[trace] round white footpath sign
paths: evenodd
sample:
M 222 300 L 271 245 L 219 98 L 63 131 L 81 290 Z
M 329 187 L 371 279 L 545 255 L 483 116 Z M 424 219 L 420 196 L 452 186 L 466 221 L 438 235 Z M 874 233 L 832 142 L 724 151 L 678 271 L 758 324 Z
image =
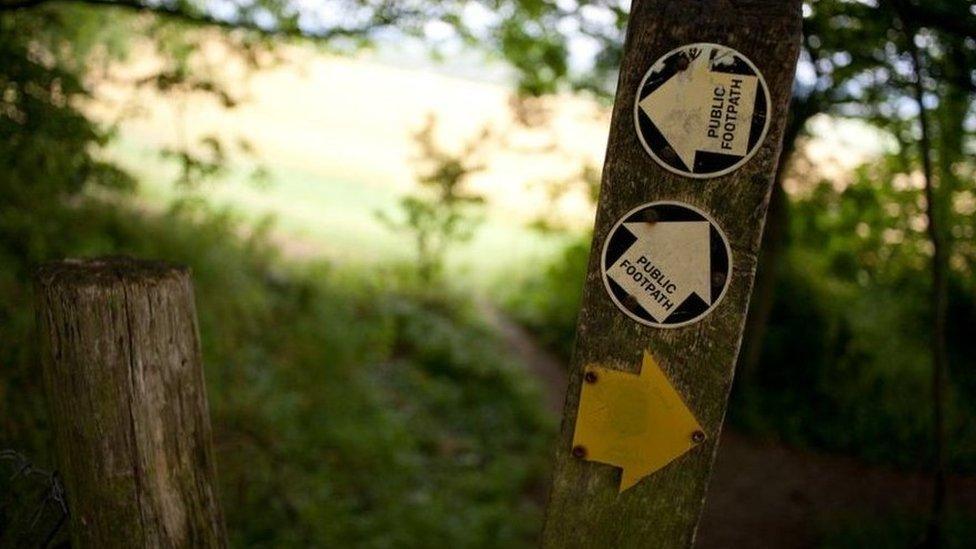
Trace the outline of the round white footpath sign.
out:
M 634 113 L 637 132 L 642 145 L 654 160 L 672 172 L 692 178 L 710 178 L 730 173 L 745 164 L 756 152 L 765 138 L 769 126 L 771 105 L 767 85 L 761 73 L 751 61 L 734 49 L 712 43 L 696 43 L 680 47 L 659 58 L 645 74 L 638 89 Z
M 682 203 L 661 201 L 642 205 L 625 214 L 612 228 L 604 243 L 601 261 L 601 273 L 607 292 L 618 308 L 633 320 L 645 325 L 662 328 L 675 328 L 698 321 L 711 312 L 723 298 L 730 283 L 732 264 L 731 250 L 723 232 L 711 217 L 697 208 Z

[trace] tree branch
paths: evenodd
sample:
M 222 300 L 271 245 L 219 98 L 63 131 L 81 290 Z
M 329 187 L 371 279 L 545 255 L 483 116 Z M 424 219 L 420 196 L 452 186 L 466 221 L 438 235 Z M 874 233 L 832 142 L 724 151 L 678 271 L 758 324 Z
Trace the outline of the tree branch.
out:
M 942 231 L 942 224 L 945 220 L 939 217 L 933 169 L 931 132 L 925 100 L 923 55 L 915 43 L 917 27 L 915 22 L 901 18 L 914 72 L 913 88 L 915 100 L 919 109 L 920 136 L 918 145 L 922 163 L 923 187 L 926 204 L 927 230 L 933 251 L 931 264 L 932 274 L 932 302 L 933 311 L 931 345 L 933 367 L 932 379 L 934 458 L 932 510 L 925 541 L 927 547 L 939 548 L 943 545 L 946 502 L 947 444 L 945 400 L 948 382 L 948 357 L 946 333 L 948 295 L 947 269 L 948 245 Z
M 319 40 L 328 40 L 341 37 L 361 36 L 379 28 L 386 27 L 408 16 L 417 15 L 416 11 L 400 10 L 377 10 L 378 15 L 363 25 L 343 27 L 334 27 L 317 30 L 305 29 L 295 26 L 265 27 L 250 19 L 228 19 L 218 18 L 207 12 L 188 9 L 187 5 L 182 3 L 168 4 L 147 4 L 134 0 L 18 0 L 11 2 L 0 1 L 0 13 L 20 11 L 51 4 L 65 3 L 118 8 L 139 13 L 151 13 L 191 24 L 218 27 L 230 30 L 241 29 L 255 32 L 269 36 L 281 36 Z
M 48 0 L 22 0 L 15 2 L 0 2 L 0 12 L 15 11 L 31 8 L 37 6 L 46 2 Z
M 966 11 L 964 2 L 959 3 L 964 9 L 957 13 L 927 5 L 917 5 L 907 1 L 899 1 L 895 3 L 903 19 L 912 21 L 918 26 L 946 32 L 963 37 L 976 38 L 976 18 Z

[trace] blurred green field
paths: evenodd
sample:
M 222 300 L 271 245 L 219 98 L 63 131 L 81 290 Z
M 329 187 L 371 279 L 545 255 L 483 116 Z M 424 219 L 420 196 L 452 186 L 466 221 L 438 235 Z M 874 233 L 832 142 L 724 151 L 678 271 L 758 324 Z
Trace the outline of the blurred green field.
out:
M 252 224 L 269 217 L 274 221 L 273 239 L 287 256 L 300 259 L 322 258 L 353 267 L 388 268 L 393 265 L 411 262 L 414 257 L 413 243 L 409 235 L 395 233 L 378 221 L 378 211 L 397 219 L 401 191 L 385 185 L 373 183 L 361 175 L 328 173 L 328 165 L 316 164 L 303 169 L 285 163 L 262 165 L 271 174 L 267 183 L 252 179 L 254 166 L 240 161 L 231 161 L 223 175 L 206 184 L 199 192 L 213 206 L 235 212 Z M 489 205 L 473 240 L 449 251 L 447 259 L 448 282 L 454 289 L 484 292 L 502 283 L 528 278 L 549 263 L 571 238 L 562 233 L 545 233 L 529 228 L 522 220 L 514 220 Z M 186 192 L 174 184 L 179 168 L 175 162 L 162 159 L 156 149 L 132 135 L 113 143 L 110 155 L 139 179 L 139 195 L 149 209 L 161 209 Z

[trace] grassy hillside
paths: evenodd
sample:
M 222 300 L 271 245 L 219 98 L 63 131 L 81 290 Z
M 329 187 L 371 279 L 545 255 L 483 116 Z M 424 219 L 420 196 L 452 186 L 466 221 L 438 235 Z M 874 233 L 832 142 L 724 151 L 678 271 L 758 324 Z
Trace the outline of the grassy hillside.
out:
M 206 186 L 200 194 L 214 207 L 232 210 L 252 223 L 270 217 L 274 225 L 272 238 L 287 256 L 295 258 L 325 258 L 345 265 L 387 270 L 393 265 L 411 262 L 414 257 L 413 242 L 408 235 L 393 232 L 378 221 L 378 211 L 396 218 L 401 192 L 396 189 L 353 178 L 330 175 L 288 166 L 270 165 L 270 182 L 263 184 L 252 181 L 253 166 L 232 162 L 224 176 Z M 505 212 L 489 209 L 473 240 L 451 251 L 448 258 L 451 287 L 458 289 L 482 291 L 504 280 L 525 278 L 547 263 L 568 239 L 565 235 L 553 233 L 544 234 L 529 228 L 524 221 L 507 216 Z M 156 152 L 130 139 L 114 145 L 112 154 L 140 179 L 140 196 L 149 209 L 159 209 L 181 196 L 182 191 L 171 183 L 177 175 L 177 165 L 162 160 Z
M 459 546 L 529 546 L 540 523 L 540 492 L 555 420 L 544 415 L 538 387 L 473 311 L 468 298 L 442 290 L 430 291 L 381 272 L 283 259 L 260 234 L 245 239 L 233 218 L 199 205 L 163 215 L 135 212 L 118 200 L 110 204 L 84 199 L 50 220 L 62 236 L 40 248 L 44 257 L 125 253 L 189 264 L 195 284 L 223 502 L 235 547 L 357 546 L 364 547 Z M 42 467 L 52 464 L 34 345 L 27 263 L 0 248 L 0 339 L 6 343 L 0 350 L 0 430 L 4 435 L 0 447 L 20 449 Z

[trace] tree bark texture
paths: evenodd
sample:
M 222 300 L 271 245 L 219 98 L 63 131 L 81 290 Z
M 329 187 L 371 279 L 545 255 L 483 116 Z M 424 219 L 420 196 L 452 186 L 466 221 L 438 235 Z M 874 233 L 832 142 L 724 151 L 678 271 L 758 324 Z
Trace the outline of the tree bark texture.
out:
M 820 112 L 821 102 L 815 91 L 812 95 L 801 99 L 793 98 L 783 136 L 781 150 L 772 186 L 751 299 L 742 341 L 736 375 L 739 387 L 751 388 L 757 375 L 770 316 L 775 305 L 776 289 L 783 252 L 786 248 L 790 223 L 789 199 L 783 186 L 797 142 L 809 119 Z
M 692 545 L 725 412 L 753 280 L 770 191 L 779 156 L 801 37 L 800 0 L 685 0 L 637 0 L 633 3 L 619 78 L 588 269 L 560 437 L 557 445 L 554 476 L 542 540 L 545 547 L 687 547 Z M 710 42 L 732 47 L 750 59 L 765 77 L 771 96 L 770 130 L 756 155 L 738 170 L 713 179 L 695 180 L 673 174 L 656 163 L 641 146 L 634 126 L 633 109 L 640 80 L 655 60 L 676 47 L 695 42 Z M 674 199 L 699 208 L 710 214 L 724 230 L 732 250 L 732 278 L 725 297 L 710 314 L 698 322 L 676 329 L 654 329 L 634 322 L 613 305 L 603 285 L 600 265 L 602 245 L 615 221 L 641 203 Z M 588 364 L 600 364 L 637 373 L 643 351 L 649 349 L 705 430 L 708 440 L 619 495 L 620 469 L 572 456 L 572 444 L 584 368 Z
M 210 421 L 204 381 L 192 285 L 188 269 L 174 265 L 120 258 L 51 263 L 38 269 L 35 282 L 43 368 L 59 467 L 68 497 L 72 546 L 79 548 L 152 547 L 226 547 L 223 518 L 218 498 Z

